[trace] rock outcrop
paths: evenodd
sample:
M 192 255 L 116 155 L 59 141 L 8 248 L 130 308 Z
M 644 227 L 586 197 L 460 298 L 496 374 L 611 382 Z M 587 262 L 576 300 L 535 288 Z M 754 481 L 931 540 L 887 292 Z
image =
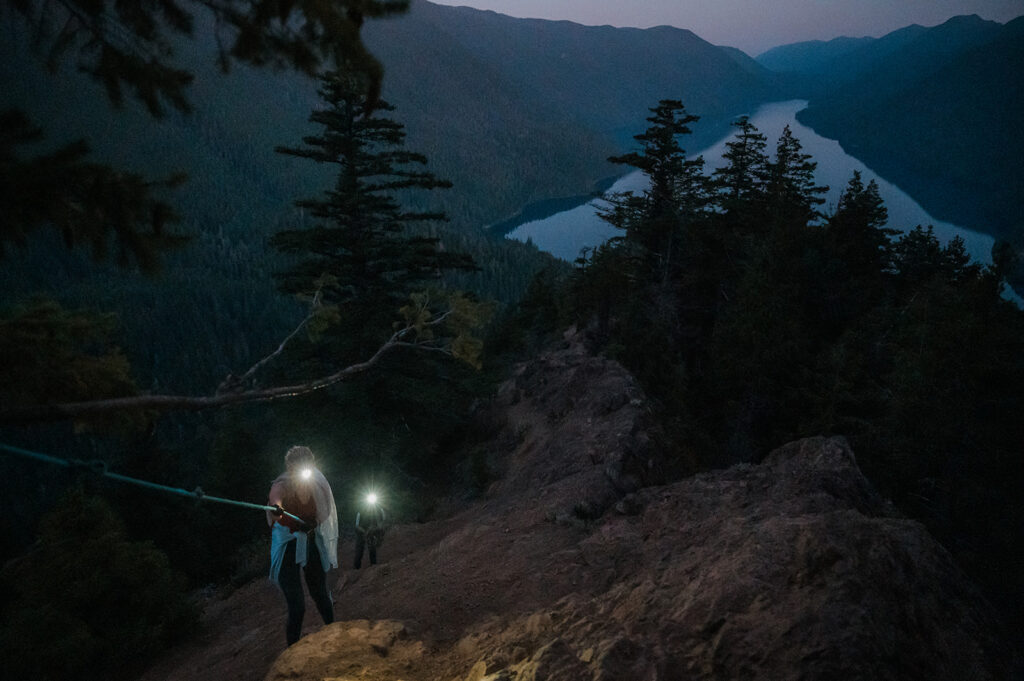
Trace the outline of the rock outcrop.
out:
M 382 550 L 382 564 L 361 572 L 343 571 L 334 587 L 339 622 L 323 628 L 307 616 L 308 635 L 267 667 L 246 668 L 240 644 L 211 640 L 206 651 L 234 650 L 237 679 L 401 679 L 405 681 L 663 681 L 679 679 L 865 680 L 994 681 L 1010 677 L 1007 652 L 1001 648 L 986 604 L 943 549 L 920 524 L 898 516 L 859 471 L 853 452 L 842 438 L 813 438 L 784 445 L 763 461 L 700 474 L 669 484 L 654 484 L 671 461 L 639 387 L 617 363 L 589 356 L 572 341 L 518 370 L 497 396 L 495 407 L 505 413 L 505 426 L 489 446 L 502 474 L 484 499 L 443 521 L 395 527 Z M 251 646 L 283 646 L 283 607 L 271 586 L 253 586 L 231 615 L 234 622 L 261 601 L 272 624 L 248 634 Z M 198 669 L 194 653 L 185 664 L 166 663 L 147 679 L 175 678 L 173 671 Z M 229 664 L 217 659 L 208 665 L 221 671 Z
M 556 512 L 567 510 L 554 508 L 559 503 L 572 505 L 570 509 L 578 517 L 598 517 L 624 496 L 644 487 L 663 481 L 668 461 L 660 444 L 665 439 L 653 417 L 648 399 L 636 380 L 619 363 L 587 353 L 580 335 L 569 334 L 561 347 L 516 367 L 513 377 L 500 388 L 494 407 L 507 420 L 506 433 L 496 441 L 506 443 L 510 432 L 516 444 L 511 451 L 498 448 L 494 463 L 501 477 L 490 491 L 492 497 L 527 495 L 543 489 L 549 510 Z
M 579 547 L 579 561 L 592 570 L 609 570 L 609 590 L 595 598 L 569 595 L 544 612 L 546 627 L 529 626 L 522 618 L 488 627 L 471 635 L 478 646 L 476 668 L 517 681 L 538 678 L 532 669 L 554 655 L 567 659 L 570 650 L 586 670 L 543 678 L 618 679 L 1005 679 L 991 622 L 982 601 L 946 553 L 918 523 L 894 516 L 863 477 L 843 439 L 815 438 L 777 449 L 759 466 L 743 465 L 639 492 L 640 515 L 607 517 Z

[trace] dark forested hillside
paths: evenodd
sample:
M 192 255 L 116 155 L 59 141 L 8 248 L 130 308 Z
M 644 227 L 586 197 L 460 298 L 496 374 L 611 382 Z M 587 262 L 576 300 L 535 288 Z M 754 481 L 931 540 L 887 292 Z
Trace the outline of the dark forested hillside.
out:
M 816 74 L 820 75 L 834 73 L 836 69 L 835 62 L 852 53 L 862 53 L 865 46 L 876 42 L 874 38 L 866 37 L 855 38 L 843 36 L 827 41 L 815 40 L 789 44 L 775 47 L 756 56 L 756 61 L 764 67 L 776 72 L 783 73 Z
M 729 117 L 742 113 L 770 95 L 770 87 L 763 79 L 741 67 L 727 53 L 686 30 L 663 26 L 645 30 L 586 26 L 563 21 L 516 19 L 490 12 L 436 5 L 417 0 L 408 16 L 373 26 L 366 39 L 380 51 L 387 64 L 389 51 L 399 48 L 373 36 L 404 24 L 421 37 L 415 43 L 451 43 L 491 72 L 499 85 L 546 120 L 566 120 L 586 130 L 615 135 L 618 142 L 625 145 L 645 116 L 644 103 L 664 96 L 683 97 L 706 124 L 722 123 L 710 136 L 725 129 Z M 391 88 L 402 81 L 402 71 L 413 72 L 421 79 L 425 76 L 422 60 L 413 62 L 394 60 Z M 432 63 L 426 62 L 427 77 L 443 86 L 432 95 L 447 91 Z
M 515 505 L 493 504 L 467 542 L 516 540 L 503 518 L 519 518 L 539 554 L 562 564 L 563 587 L 576 586 L 575 567 L 547 538 L 590 533 L 605 510 L 638 527 L 620 494 L 704 468 L 755 462 L 791 438 L 822 434 L 848 437 L 871 481 L 904 512 L 924 522 L 994 598 L 1015 613 L 1024 599 L 1021 563 L 1024 316 L 1002 293 L 1006 268 L 972 263 L 959 238 L 942 245 L 929 227 L 894 236 L 877 184 L 854 173 L 835 206 L 826 206 L 812 160 L 787 126 L 773 148 L 744 113 L 779 92 L 779 79 L 739 52 L 710 45 L 688 31 L 666 27 L 638 30 L 508 18 L 488 12 L 398 0 L 313 2 L 169 0 L 146 2 L 1 0 L 0 78 L 0 448 L 7 457 L 0 495 L 8 500 L 0 542 L 0 666 L 26 678 L 121 678 L 174 638 L 197 631 L 187 589 L 244 584 L 267 574 L 266 513 L 287 510 L 260 504 L 293 444 L 314 449 L 349 537 L 363 492 L 380 490 L 392 520 L 428 520 L 500 490 L 508 452 L 527 464 Z M 842 134 L 881 140 L 864 153 L 900 153 L 942 193 L 959 166 L 1006 194 L 958 180 L 1000 214 L 1016 188 L 1019 126 L 1005 111 L 1019 111 L 1020 21 L 1001 27 L 968 18 L 906 40 L 862 75 L 877 80 L 876 96 L 855 97 L 866 81 L 854 79 L 814 104 L 847 101 Z M 626 168 L 643 172 L 648 189 L 608 197 L 600 216 L 622 233 L 568 265 L 486 229 L 534 201 L 577 195 Z M 578 455 L 601 497 L 570 481 L 554 515 L 530 502 L 557 478 L 529 461 Z M 432 618 L 445 611 L 444 595 L 473 588 L 450 578 L 457 559 L 434 535 L 438 590 L 415 594 Z M 714 170 L 682 149 L 683 135 L 716 136 L 732 117 L 736 132 Z M 189 38 L 186 8 L 235 21 L 231 54 L 219 51 L 212 16 Z M 826 579 L 834 556 L 807 573 L 805 557 L 830 546 L 815 536 L 793 556 L 800 581 Z M 604 385 L 563 431 L 572 447 L 536 437 L 583 403 L 554 386 L 579 395 Z M 234 657 L 257 637 L 250 614 L 230 624 Z M 530 591 L 545 600 L 546 571 L 516 544 L 517 566 L 539 578 Z M 44 69 L 47 41 L 70 55 L 53 74 Z M 760 469 L 787 483 L 804 458 Z M 692 626 L 703 648 L 724 619 Z M 852 474 L 852 453 L 837 439 L 828 449 Z M 329 55 L 315 53 L 319 27 L 334 37 Z M 483 597 L 505 588 L 489 574 Z M 92 78 L 75 70 L 95 56 Z M 656 549 L 657 571 L 674 570 Z M 517 364 L 541 350 L 541 363 Z
M 776 47 L 756 57 L 758 63 L 776 73 L 785 75 L 795 94 L 808 98 L 820 97 L 878 67 L 887 57 L 929 30 L 919 25 L 911 25 L 877 38 L 854 38 L 842 37 L 827 41 L 810 41 Z
M 1024 480 L 1019 444 L 1024 434 L 1020 385 L 1024 378 L 1024 312 L 1002 297 L 1003 271 L 971 261 L 958 237 L 943 245 L 928 226 L 901 233 L 888 225 L 888 213 L 874 180 L 865 183 L 855 171 L 834 209 L 822 213 L 824 189 L 814 182 L 816 164 L 787 127 L 774 145 L 745 118 L 737 122 L 737 135 L 727 143 L 726 164 L 707 175 L 695 161 L 686 160 L 675 138 L 690 120 L 681 102 L 663 101 L 652 109 L 651 126 L 637 138 L 643 150 L 620 159 L 648 176 L 649 190 L 617 196 L 602 216 L 622 234 L 581 257 L 561 299 L 569 301 L 565 319 L 589 330 L 591 343 L 629 368 L 651 396 L 660 401 L 679 450 L 707 466 L 760 459 L 775 443 L 812 434 L 843 434 L 857 447 L 859 464 L 888 498 L 925 524 L 1014 617 L 1024 601 L 1024 582 L 1019 576 L 1024 519 L 1018 502 Z
M 848 84 L 850 88 L 867 89 L 870 82 L 872 99 L 880 100 L 896 95 L 913 83 L 927 78 L 957 59 L 967 51 L 988 44 L 999 34 L 1003 27 L 996 22 L 984 20 L 975 15 L 956 17 L 936 27 L 910 26 L 869 42 L 828 62 L 816 71 L 820 74 L 828 74 L 837 85 Z M 849 102 L 854 96 L 850 89 L 843 92 L 827 92 L 823 94 Z
M 170 109 L 157 118 L 128 92 L 120 107 L 111 106 L 101 84 L 76 70 L 73 58 L 48 73 L 45 50 L 32 42 L 26 24 L 5 18 L 0 45 L 2 108 L 22 108 L 46 136 L 17 149 L 32 157 L 78 138 L 88 141 L 93 159 L 155 180 L 183 170 L 189 181 L 159 194 L 182 218 L 169 228 L 188 241 L 162 256 L 162 270 L 152 279 L 113 263 L 118 242 L 100 247 L 106 262 L 96 263 L 88 248 L 69 250 L 57 234 L 41 230 L 22 243 L 7 243 L 0 273 L 0 309 L 8 316 L 25 313 L 32 295 L 49 296 L 69 310 L 85 308 L 109 315 L 109 345 L 119 350 L 140 393 L 209 394 L 224 380 L 269 355 L 307 312 L 303 303 L 276 290 L 274 275 L 285 263 L 267 244 L 272 234 L 313 224 L 310 215 L 292 203 L 327 189 L 333 180 L 321 165 L 273 153 L 276 146 L 297 146 L 311 132 L 310 111 L 320 106 L 314 81 L 301 73 L 260 68 L 239 61 L 224 75 L 217 66 L 217 45 L 200 13 L 195 39 L 174 38 L 181 64 L 196 75 L 187 92 L 192 112 Z M 471 254 L 480 270 L 449 275 L 447 283 L 503 304 L 515 301 L 550 258 L 529 245 L 493 238 L 482 229 L 537 200 L 584 194 L 617 170 L 605 159 L 619 149 L 615 136 L 642 126 L 646 102 L 666 94 L 685 97 L 710 130 L 765 98 L 770 90 L 758 72 L 686 31 L 663 28 L 648 31 L 588 28 L 565 22 L 524 21 L 471 10 L 436 6 L 420 1 L 403 17 L 366 23 L 365 43 L 384 66 L 383 96 L 397 107 L 392 117 L 407 130 L 406 148 L 426 155 L 428 170 L 454 186 L 427 196 L 400 195 L 410 210 L 445 211 L 450 221 L 426 227 L 446 251 Z M 457 387 L 480 379 L 428 363 L 412 378 L 401 378 L 396 364 L 368 383 L 272 411 L 259 407 L 220 416 L 165 415 L 152 430 L 105 442 L 89 436 L 72 440 L 67 429 L 4 433 L 5 437 L 70 456 L 101 456 L 121 471 L 180 485 L 244 460 L 258 479 L 273 474 L 278 454 L 306 423 L 319 423 L 315 436 L 324 442 L 345 442 L 345 456 L 375 462 L 424 460 L 454 423 L 455 403 L 469 397 Z M 53 493 L 28 467 L 12 478 L 39 492 L 26 501 L 14 546 L 27 540 L 33 515 Z M 154 538 L 164 548 L 185 542 L 174 527 Z M 144 527 L 163 507 L 134 517 L 128 529 Z M 428 386 L 440 373 L 445 391 Z M 224 477 L 221 488 L 228 493 L 236 484 Z M 46 398 L 58 402 L 68 396 L 57 392 Z
M 0 280 L 5 304 L 38 292 L 57 294 L 66 305 L 89 305 L 121 313 L 121 334 L 143 381 L 184 388 L 214 384 L 230 369 L 265 351 L 301 314 L 294 302 L 275 293 L 270 277 L 281 266 L 266 246 L 268 235 L 305 219 L 291 202 L 320 190 L 330 181 L 321 168 L 273 153 L 275 145 L 295 143 L 311 129 L 306 119 L 316 102 L 316 84 L 301 75 L 235 65 L 227 76 L 217 72 L 214 41 L 208 37 L 183 44 L 184 61 L 198 75 L 190 92 L 195 111 L 153 120 L 136 101 L 113 113 L 99 86 L 67 64 L 55 75 L 47 73 L 21 26 L 6 23 L 0 53 L 0 81 L 5 106 L 20 106 L 45 128 L 48 145 L 84 137 L 100 160 L 122 164 L 152 178 L 185 169 L 190 181 L 166 196 L 183 217 L 177 230 L 192 237 L 188 246 L 167 258 L 161 278 L 152 282 L 112 268 L 93 269 L 86 255 L 68 252 L 47 237 L 31 243 L 6 262 Z M 384 96 L 396 105 L 395 117 L 408 128 L 408 147 L 427 154 L 432 172 L 453 182 L 453 189 L 434 193 L 426 207 L 410 196 L 412 207 L 445 210 L 450 225 L 438 227 L 446 245 L 473 253 L 483 270 L 475 275 L 458 275 L 459 284 L 499 300 L 514 300 L 546 259 L 522 244 L 489 240 L 480 228 L 516 213 L 525 204 L 549 197 L 580 195 L 616 170 L 604 160 L 617 149 L 612 139 L 618 127 L 635 130 L 645 115 L 642 103 L 667 93 L 684 94 L 713 130 L 715 120 L 764 98 L 767 85 L 718 50 L 687 31 L 666 28 L 649 31 L 586 28 L 565 22 L 522 21 L 486 12 L 415 2 L 411 14 L 368 24 L 366 42 L 385 66 Z
M 909 193 L 937 218 L 1012 240 L 1020 236 L 1022 217 L 1019 198 L 1024 179 L 1019 162 L 1024 146 L 1019 118 L 1024 102 L 1024 92 L 1018 83 L 1024 60 L 1024 19 L 1017 19 L 1003 26 L 974 17 L 958 17 L 906 40 L 905 33 L 897 36 L 900 47 L 877 59 L 865 61 L 870 67 L 828 93 L 811 97 L 810 106 L 797 117 L 822 135 L 839 140 L 846 150 Z M 863 48 L 891 39 L 890 35 Z

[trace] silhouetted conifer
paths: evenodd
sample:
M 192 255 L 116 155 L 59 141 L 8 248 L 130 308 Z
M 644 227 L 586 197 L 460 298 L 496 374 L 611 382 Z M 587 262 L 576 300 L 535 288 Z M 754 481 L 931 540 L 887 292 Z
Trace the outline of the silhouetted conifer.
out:
M 732 124 L 737 130 L 735 137 L 727 143 L 723 158 L 727 163 L 713 172 L 714 185 L 721 197 L 721 203 L 726 212 L 732 212 L 762 201 L 769 176 L 769 160 L 765 151 L 767 143 L 766 138 L 749 120 L 748 116 L 742 116 Z
M 775 160 L 768 163 L 767 188 L 770 214 L 776 222 L 801 225 L 815 221 L 823 216 L 817 208 L 826 201 L 822 196 L 830 187 L 817 185 L 813 177 L 818 164 L 812 160 L 811 155 L 803 153 L 801 144 L 787 124 L 777 143 Z
M 304 199 L 296 203 L 320 221 L 311 227 L 281 231 L 272 238 L 272 244 L 286 254 L 294 254 L 298 262 L 278 276 L 281 289 L 287 292 L 312 295 L 318 291 L 324 304 L 338 307 L 354 320 L 371 315 L 386 315 L 385 329 L 410 292 L 438 279 L 445 270 L 475 268 L 469 256 L 444 250 L 437 238 L 413 229 L 414 224 L 446 219 L 443 213 L 405 210 L 399 203 L 398 193 L 413 190 L 431 190 L 451 186 L 425 169 L 426 157 L 403 148 L 405 133 L 402 125 L 380 114 L 394 109 L 382 100 L 369 101 L 364 78 L 355 73 L 334 71 L 322 75 L 320 93 L 328 107 L 313 112 L 310 120 L 323 126 L 323 134 L 304 138 L 304 148 L 279 147 L 276 151 L 336 166 L 339 171 L 334 185 L 322 198 Z
M 668 278 L 679 264 L 679 252 L 685 237 L 682 233 L 705 208 L 708 200 L 705 179 L 701 171 L 704 163 L 703 158 L 688 160 L 677 138 L 693 131 L 687 125 L 699 120 L 698 116 L 687 113 L 683 104 L 676 100 L 661 100 L 646 120 L 652 124 L 642 133 L 633 137 L 641 144 L 640 150 L 609 158 L 610 162 L 631 166 L 642 171 L 649 181 L 649 187 L 639 196 L 628 193 L 610 198 L 610 206 L 601 213 L 602 218 L 625 232 L 625 237 L 646 251 L 644 266 L 651 270 L 650 277 Z

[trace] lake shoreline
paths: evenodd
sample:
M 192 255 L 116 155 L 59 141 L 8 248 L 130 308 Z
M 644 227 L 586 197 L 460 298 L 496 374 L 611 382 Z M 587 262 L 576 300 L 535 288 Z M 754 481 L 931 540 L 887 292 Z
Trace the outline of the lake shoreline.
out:
M 613 185 L 628 173 L 624 173 L 619 175 L 608 177 L 594 183 L 592 191 L 586 194 L 580 194 L 564 197 L 557 197 L 529 203 L 517 213 L 511 217 L 484 227 L 484 231 L 496 237 L 504 237 L 523 224 L 546 219 L 555 215 L 587 204 L 594 200 L 603 197 Z
M 935 219 L 905 192 L 858 159 L 848 154 L 837 141 L 826 138 L 798 121 L 797 113 L 807 107 L 807 100 L 793 99 L 764 103 L 749 118 L 769 140 L 769 150 L 787 124 L 818 166 L 816 181 L 831 187 L 826 206 L 835 207 L 842 191 L 855 171 L 861 172 L 865 182 L 875 179 L 890 215 L 889 226 L 907 232 L 917 225 L 934 225 L 936 234 L 944 243 L 955 236 L 961 236 L 972 259 L 986 264 L 991 262 L 991 248 L 995 238 L 991 235 Z M 540 249 L 569 262 L 578 256 L 580 246 L 593 248 L 607 238 L 607 227 L 584 208 L 597 196 L 586 196 L 541 203 L 549 209 L 544 217 L 532 217 L 515 225 L 516 218 L 498 223 L 506 237 L 524 241 L 531 240 Z M 723 164 L 721 156 L 733 135 L 729 134 L 690 157 L 703 156 L 709 173 Z M 635 171 L 617 178 L 610 191 L 634 190 L 643 191 L 643 185 L 636 180 L 641 171 Z M 556 205 L 566 206 L 561 212 L 549 212 Z

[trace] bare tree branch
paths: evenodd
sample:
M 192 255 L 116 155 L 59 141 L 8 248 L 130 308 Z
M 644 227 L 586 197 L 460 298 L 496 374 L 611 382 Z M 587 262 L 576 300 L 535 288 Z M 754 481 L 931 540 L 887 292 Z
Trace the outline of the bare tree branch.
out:
M 428 343 L 419 342 L 405 339 L 414 329 L 412 325 L 406 325 L 397 331 L 385 342 L 367 360 L 349 365 L 332 374 L 296 384 L 215 394 L 206 396 L 144 395 L 89 401 L 31 406 L 0 411 L 0 424 L 26 425 L 31 423 L 50 422 L 87 418 L 122 410 L 143 410 L 159 412 L 176 411 L 198 411 L 245 403 L 267 401 L 307 394 L 345 381 L 370 369 L 379 362 L 384 355 L 397 348 L 410 348 L 445 352 L 444 348 Z M 449 314 L 445 313 L 430 321 L 428 325 L 437 325 Z
M 284 338 L 275 351 L 260 360 L 251 367 L 240 377 L 230 373 L 217 388 L 217 394 L 243 391 L 247 382 L 254 376 L 257 371 L 276 357 L 280 355 L 289 342 L 315 317 L 320 307 L 321 293 L 319 289 L 314 296 L 311 306 L 311 311 L 288 336 Z

